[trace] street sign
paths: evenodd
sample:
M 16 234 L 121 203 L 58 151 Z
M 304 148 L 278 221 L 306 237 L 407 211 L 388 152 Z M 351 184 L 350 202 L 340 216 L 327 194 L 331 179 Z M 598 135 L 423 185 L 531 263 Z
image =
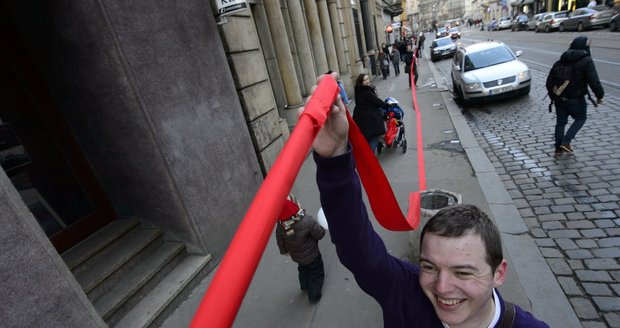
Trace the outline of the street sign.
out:
M 228 15 L 244 10 L 249 9 L 249 6 L 246 0 L 214 0 L 216 4 L 219 16 L 224 16 Z

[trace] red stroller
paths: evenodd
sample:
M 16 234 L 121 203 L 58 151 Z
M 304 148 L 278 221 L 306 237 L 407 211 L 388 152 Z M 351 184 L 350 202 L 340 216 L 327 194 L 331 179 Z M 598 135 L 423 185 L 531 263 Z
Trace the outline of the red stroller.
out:
M 384 111 L 384 118 L 386 122 L 386 133 L 383 142 L 380 142 L 377 147 L 377 152 L 380 154 L 383 148 L 390 148 L 394 149 L 402 146 L 402 152 L 406 154 L 407 148 L 407 141 L 405 135 L 405 126 L 402 120 L 404 117 L 404 111 L 400 108 L 399 103 L 395 98 L 389 97 L 384 100 L 390 105 L 388 109 Z

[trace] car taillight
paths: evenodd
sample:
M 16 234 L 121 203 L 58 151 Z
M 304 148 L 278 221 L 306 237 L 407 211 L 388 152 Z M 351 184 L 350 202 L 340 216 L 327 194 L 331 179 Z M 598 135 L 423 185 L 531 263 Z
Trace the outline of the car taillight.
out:
M 552 19 L 551 18 L 550 24 L 554 24 L 554 20 Z

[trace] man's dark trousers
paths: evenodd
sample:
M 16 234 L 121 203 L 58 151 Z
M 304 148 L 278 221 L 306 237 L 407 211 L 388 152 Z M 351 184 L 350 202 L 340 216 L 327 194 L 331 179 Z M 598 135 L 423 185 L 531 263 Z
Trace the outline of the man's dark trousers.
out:
M 558 147 L 561 145 L 569 145 L 584 124 L 587 118 L 587 104 L 584 96 L 577 98 L 572 98 L 565 101 L 561 100 L 555 101 L 556 113 L 555 140 L 555 146 Z M 567 132 L 564 134 L 566 124 L 568 123 L 568 118 L 570 115 L 574 120 Z

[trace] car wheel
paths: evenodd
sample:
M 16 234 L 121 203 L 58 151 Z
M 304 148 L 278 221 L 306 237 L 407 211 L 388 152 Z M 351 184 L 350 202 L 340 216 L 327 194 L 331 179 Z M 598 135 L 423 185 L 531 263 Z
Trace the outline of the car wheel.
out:
M 453 97 L 456 103 L 461 105 L 464 106 L 466 101 L 465 100 L 463 94 L 461 90 L 456 84 L 453 80 Z
M 559 29 L 560 32 L 564 32 L 565 31 L 564 26 L 563 24 L 560 24 Z
M 584 28 L 583 25 L 584 24 L 580 22 L 579 24 L 578 22 L 577 31 L 579 32 L 583 32 Z
M 551 31 L 549 26 L 547 25 L 545 28 L 545 32 L 548 33 L 552 32 Z
M 616 23 L 612 21 L 611 21 L 609 25 L 609 27 L 610 31 L 614 32 L 616 29 Z
M 524 96 L 528 95 L 529 94 L 531 89 L 531 85 L 521 90 L 521 95 Z

